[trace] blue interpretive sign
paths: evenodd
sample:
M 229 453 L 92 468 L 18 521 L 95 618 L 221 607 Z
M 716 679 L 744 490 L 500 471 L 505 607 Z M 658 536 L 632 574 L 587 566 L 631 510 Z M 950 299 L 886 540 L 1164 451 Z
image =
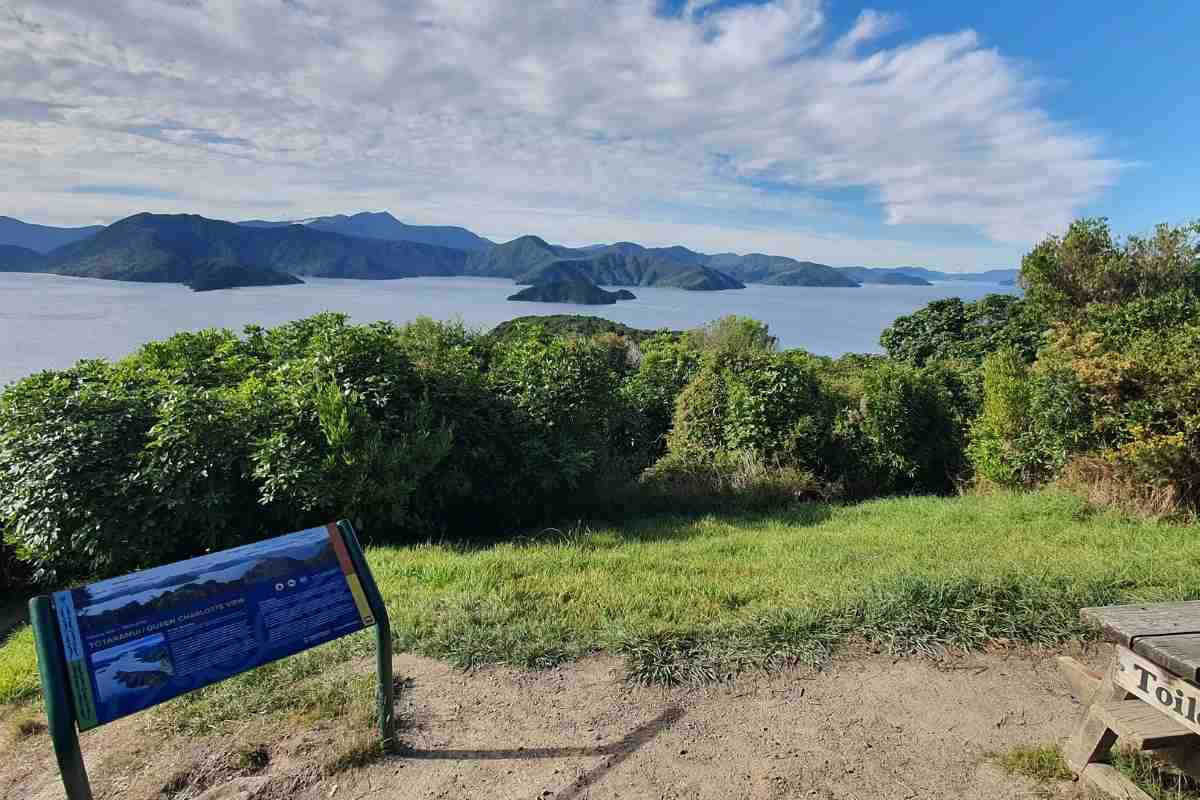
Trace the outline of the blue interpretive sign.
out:
M 52 594 L 75 718 L 80 731 L 96 727 L 231 676 L 371 626 L 376 622 L 358 571 L 339 526 L 331 524 Z

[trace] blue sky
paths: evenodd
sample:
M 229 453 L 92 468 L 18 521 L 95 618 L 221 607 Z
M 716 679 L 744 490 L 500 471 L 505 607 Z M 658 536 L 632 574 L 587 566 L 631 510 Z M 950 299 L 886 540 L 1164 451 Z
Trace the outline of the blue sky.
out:
M 1119 232 L 1197 217 L 1195 141 L 1200 141 L 1190 46 L 1200 25 L 1200 3 L 1162 3 L 1149 11 L 1116 3 L 841 2 L 837 0 L 560 0 L 359 0 L 352 4 L 304 0 L 11 0 L 0 7 L 0 213 L 50 225 L 107 222 L 138 211 L 193 212 L 221 218 L 294 218 L 387 209 L 406 222 L 464 225 L 497 240 L 532 232 L 567 244 L 630 240 L 711 251 L 765 252 L 841 265 L 919 264 L 953 270 L 1013 266 L 1035 242 L 1081 215 L 1108 215 Z
M 1111 153 L 1136 165 L 1123 174 L 1117 187 L 1081 209 L 1082 215 L 1110 217 L 1115 227 L 1132 232 L 1143 231 L 1160 222 L 1182 222 L 1200 217 L 1200 164 L 1196 144 L 1200 139 L 1200 108 L 1195 101 L 1198 72 L 1195 37 L 1200 31 L 1200 3 L 1166 2 L 1143 6 L 1126 2 L 1062 0 L 1053 3 L 1016 0 L 1000 3 L 923 2 L 919 3 L 875 2 L 872 7 L 905 15 L 908 34 L 923 35 L 965 26 L 977 29 L 991 45 L 1022 61 L 1049 83 L 1043 94 L 1045 106 L 1057 119 L 1104 137 Z M 846 25 L 854 15 L 849 4 L 830 6 Z

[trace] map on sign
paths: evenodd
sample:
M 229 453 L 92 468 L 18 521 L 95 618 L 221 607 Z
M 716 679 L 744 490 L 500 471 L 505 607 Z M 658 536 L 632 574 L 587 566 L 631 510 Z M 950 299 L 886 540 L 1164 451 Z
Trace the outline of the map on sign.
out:
M 53 594 L 79 729 L 87 730 L 237 674 L 375 624 L 342 535 L 337 526 L 332 524 Z

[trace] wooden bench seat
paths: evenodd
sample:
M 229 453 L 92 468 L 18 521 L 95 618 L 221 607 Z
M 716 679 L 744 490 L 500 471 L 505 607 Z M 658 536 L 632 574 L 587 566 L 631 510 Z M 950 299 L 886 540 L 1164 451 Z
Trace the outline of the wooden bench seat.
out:
M 1155 708 L 1139 700 L 1125 700 L 1094 704 L 1092 710 L 1099 719 L 1118 735 L 1123 743 L 1139 750 L 1170 748 L 1196 742 L 1196 735 L 1190 729 L 1179 724 Z

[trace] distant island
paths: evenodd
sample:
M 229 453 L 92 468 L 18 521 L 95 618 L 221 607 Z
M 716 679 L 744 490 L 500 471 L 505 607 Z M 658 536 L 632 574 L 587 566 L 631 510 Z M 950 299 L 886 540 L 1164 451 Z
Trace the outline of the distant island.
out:
M 605 246 L 581 249 L 552 245 L 537 236 L 524 236 L 476 255 L 467 266 L 474 274 L 492 277 L 508 277 L 521 284 L 534 284 L 566 279 L 584 279 L 596 284 L 615 286 L 656 286 L 701 291 L 745 288 L 741 281 L 722 271 L 697 263 L 688 263 L 674 259 L 658 250 L 627 242 Z
M 577 278 L 567 280 L 551 281 L 531 286 L 508 297 L 508 301 L 524 301 L 597 305 L 610 305 L 622 300 L 635 300 L 636 296 L 627 290 L 607 291 L 586 280 Z
M 0 216 L 0 272 L 31 272 L 130 281 L 180 283 L 198 291 L 248 286 L 298 284 L 306 277 L 377 280 L 417 277 L 469 276 L 507 278 L 524 285 L 582 282 L 596 286 L 677 288 L 692 291 L 743 290 L 747 283 L 818 288 L 855 288 L 865 284 L 925 286 L 939 281 L 978 281 L 1012 286 L 1018 270 L 996 269 L 978 273 L 947 273 L 920 267 L 840 267 L 761 253 L 702 253 L 682 246 L 648 247 L 629 241 L 575 248 L 552 244 L 532 234 L 497 244 L 462 227 L 409 225 L 383 211 L 288 221 L 250 220 L 232 223 L 194 215 L 139 213 L 104 227 L 54 228 Z M 577 287 L 563 296 L 591 296 L 591 302 L 608 302 Z
M 933 286 L 932 282 L 921 276 L 900 271 L 862 267 L 845 267 L 838 269 L 841 273 L 861 284 L 926 286 Z
M 220 261 L 208 265 L 201 263 L 194 266 L 192 277 L 184 283 L 194 291 L 208 291 L 239 287 L 304 284 L 302 280 L 290 274 L 267 268 L 260 268 Z

